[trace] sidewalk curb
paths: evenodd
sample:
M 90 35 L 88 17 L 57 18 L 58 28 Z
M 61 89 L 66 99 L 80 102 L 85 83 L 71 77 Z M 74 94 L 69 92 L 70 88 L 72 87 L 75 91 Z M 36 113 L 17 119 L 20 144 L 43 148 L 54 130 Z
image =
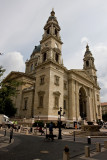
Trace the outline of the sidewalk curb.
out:
M 0 140 L 3 140 L 3 142 L 0 142 L 0 149 L 1 149 L 10 145 L 14 142 L 14 138 L 13 137 L 10 144 L 9 141 L 10 137 L 9 136 L 5 136 L 2 134 L 0 134 Z

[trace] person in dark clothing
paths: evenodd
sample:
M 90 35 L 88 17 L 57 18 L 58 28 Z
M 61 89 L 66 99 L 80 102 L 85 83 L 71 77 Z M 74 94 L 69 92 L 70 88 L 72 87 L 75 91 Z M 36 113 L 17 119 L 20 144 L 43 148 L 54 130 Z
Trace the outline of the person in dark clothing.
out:
M 10 131 L 10 138 L 9 143 L 11 143 L 11 139 L 13 138 L 13 128 L 11 128 Z
M 49 126 L 49 134 L 53 135 L 51 134 L 53 134 L 53 126 L 52 121 Z

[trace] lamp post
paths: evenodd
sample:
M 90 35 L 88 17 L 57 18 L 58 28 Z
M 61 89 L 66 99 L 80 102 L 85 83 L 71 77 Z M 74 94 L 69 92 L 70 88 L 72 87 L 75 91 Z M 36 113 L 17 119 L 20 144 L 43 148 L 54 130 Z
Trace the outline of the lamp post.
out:
M 64 111 L 63 115 L 61 115 L 62 109 L 61 106 L 59 111 L 58 112 L 59 117 L 60 115 L 58 122 L 59 126 L 58 124 L 59 128 L 59 132 L 58 139 L 62 139 L 61 130 L 61 116 L 63 116 L 65 113 Z

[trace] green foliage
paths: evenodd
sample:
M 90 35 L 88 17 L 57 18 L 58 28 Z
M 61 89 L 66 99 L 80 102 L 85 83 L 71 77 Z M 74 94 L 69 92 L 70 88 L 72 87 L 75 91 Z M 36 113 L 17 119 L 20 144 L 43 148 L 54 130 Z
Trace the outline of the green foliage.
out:
M 12 97 L 17 96 L 15 95 L 19 93 L 18 92 L 17 87 L 22 83 L 14 80 L 2 81 L 1 78 L 3 74 L 5 71 L 0 65 L 0 114 L 4 114 L 10 117 L 15 115 L 16 111 L 16 107 L 15 109 L 13 102 L 12 101 Z
M 0 103 L 1 108 L 0 106 L 0 113 L 4 114 L 10 117 L 14 116 L 16 112 L 16 107 L 15 109 L 13 103 L 11 99 L 6 97 L 7 98 L 3 99 L 5 100 Z M 3 103 L 2 104 L 2 102 L 3 102 Z
M 105 121 L 107 121 L 107 113 L 106 113 L 102 115 L 102 119 Z

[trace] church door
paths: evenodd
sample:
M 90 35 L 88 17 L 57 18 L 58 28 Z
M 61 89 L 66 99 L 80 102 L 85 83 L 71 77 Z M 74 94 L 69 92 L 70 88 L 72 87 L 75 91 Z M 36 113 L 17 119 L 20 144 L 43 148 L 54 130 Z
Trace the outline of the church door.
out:
M 87 115 L 86 106 L 86 93 L 84 89 L 85 88 L 80 88 L 79 93 L 79 103 L 80 115 L 82 119 L 86 119 Z

